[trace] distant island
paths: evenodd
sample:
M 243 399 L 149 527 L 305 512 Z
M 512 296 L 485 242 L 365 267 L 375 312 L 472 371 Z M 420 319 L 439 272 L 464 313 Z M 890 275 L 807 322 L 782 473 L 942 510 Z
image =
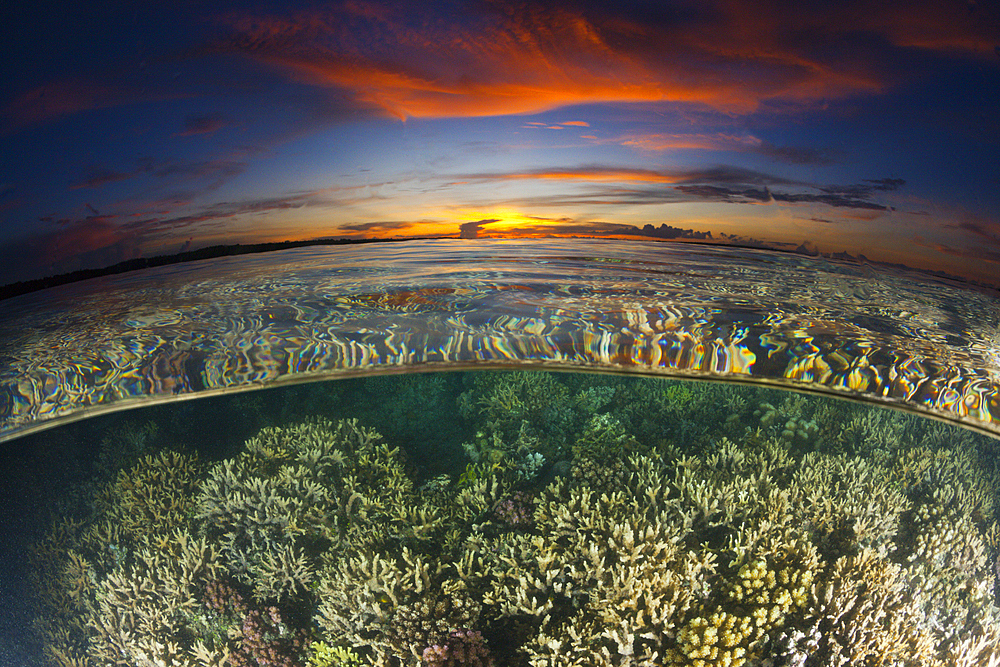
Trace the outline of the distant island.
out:
M 322 239 L 246 244 L 215 245 L 180 253 L 127 260 L 107 267 L 75 270 L 71 272 L 25 281 L 16 282 L 0 286 L 0 300 L 6 299 L 32 292 L 88 279 L 174 264 L 222 257 L 261 253 L 310 246 L 342 245 L 419 240 L 407 237 L 403 238 L 371 239 Z M 453 237 L 432 237 L 436 238 L 455 238 Z

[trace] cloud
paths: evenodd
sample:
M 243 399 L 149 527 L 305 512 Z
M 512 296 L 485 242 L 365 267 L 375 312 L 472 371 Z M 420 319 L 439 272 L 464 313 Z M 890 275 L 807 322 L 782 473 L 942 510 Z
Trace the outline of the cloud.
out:
M 849 185 L 833 185 L 820 188 L 823 192 L 833 196 L 841 196 L 849 198 L 860 198 L 869 197 L 878 192 L 891 192 L 897 190 L 905 184 L 905 179 L 884 178 L 875 180 L 869 179 L 862 179 L 860 183 Z
M 575 104 L 657 102 L 694 104 L 733 114 L 750 113 L 767 104 L 820 105 L 854 96 L 876 94 L 913 75 L 912 52 L 918 50 L 950 57 L 994 57 L 993 15 L 972 18 L 940 0 L 890 1 L 873 6 L 863 0 L 793 5 L 777 0 L 760 0 L 750 12 L 744 1 L 714 0 L 671 9 L 626 1 L 613 7 L 598 3 L 409 2 L 383 4 L 354 0 L 304 10 L 292 15 L 230 13 L 218 19 L 231 33 L 211 46 L 215 51 L 243 54 L 310 85 L 348 92 L 357 103 L 398 119 L 487 116 L 535 113 Z M 792 151 L 784 160 L 817 159 Z
M 833 207 L 855 208 L 882 211 L 893 210 L 889 207 L 857 196 L 838 193 L 786 193 L 775 191 L 765 187 L 761 189 L 751 188 L 742 189 L 713 185 L 677 185 L 675 190 L 699 199 L 733 203 L 767 203 L 774 202 L 797 203 L 818 203 Z
M 958 221 L 942 226 L 946 229 L 960 231 L 971 237 L 971 241 L 975 244 L 977 251 L 982 253 L 991 258 L 1000 257 L 1000 221 L 976 215 L 964 210 L 958 210 L 955 215 Z
M 227 126 L 226 120 L 219 114 L 207 114 L 203 115 L 192 115 L 185 118 L 183 130 L 174 134 L 174 136 L 190 136 L 204 134 L 211 134 Z
M 982 266 L 983 261 L 992 264 L 1000 264 L 1000 245 L 995 244 L 987 245 L 965 246 L 961 247 L 928 240 L 916 235 L 911 241 L 915 245 L 933 250 L 940 253 L 967 260 L 975 260 L 964 266 L 962 270 L 977 279 L 999 287 L 997 276 L 997 266 Z
M 337 229 L 346 231 L 357 232 L 386 231 L 398 231 L 412 228 L 415 223 L 404 221 L 381 221 L 377 222 L 340 225 Z
M 641 182 L 670 184 L 706 181 L 729 183 L 754 183 L 762 185 L 793 185 L 801 182 L 733 166 L 721 166 L 696 169 L 668 169 L 660 170 L 620 167 L 604 165 L 585 165 L 578 167 L 558 169 L 550 168 L 512 172 L 479 173 L 457 176 L 457 180 L 472 181 L 546 180 L 602 182 Z
M 496 218 L 489 218 L 476 221 L 461 223 L 459 226 L 459 232 L 460 238 L 467 239 L 473 239 L 477 238 L 485 225 L 500 222 L 500 219 Z
M 871 6 L 872 11 L 865 22 L 873 29 L 885 34 L 888 40 L 897 47 L 918 49 L 988 60 L 997 47 L 997 27 L 1000 23 L 1000 13 L 995 3 L 978 3 L 973 0 L 964 5 L 932 0 L 917 0 L 902 7 L 905 11 L 890 3 Z
M 111 107 L 122 103 L 132 97 L 128 93 L 105 84 L 79 79 L 54 82 L 25 91 L 13 99 L 3 110 L 3 115 L 6 119 L 5 125 L 8 132 L 44 122 L 62 116 L 88 110 Z
M 135 161 L 135 166 L 127 171 L 120 171 L 101 166 L 91 166 L 83 179 L 72 185 L 70 189 L 97 188 L 113 183 L 145 176 L 168 180 L 198 183 L 200 192 L 214 191 L 233 178 L 243 173 L 247 167 L 247 163 L 242 159 L 219 158 L 191 161 L 180 161 L 144 157 Z
M 838 19 L 843 4 L 821 9 L 810 5 L 810 14 L 765 2 L 753 13 L 727 2 L 706 3 L 675 13 L 590 8 L 532 2 L 515 6 L 502 3 L 397 3 L 386 6 L 357 1 L 303 11 L 292 16 L 231 14 L 220 19 L 232 33 L 212 46 L 216 51 L 240 53 L 286 72 L 297 81 L 350 92 L 358 103 L 396 118 L 464 117 L 535 113 L 574 104 L 629 102 L 677 102 L 698 104 L 729 113 L 748 113 L 771 101 L 817 104 L 852 96 L 879 93 L 890 83 L 893 75 L 828 50 L 840 37 L 866 35 L 860 0 L 854 24 Z M 887 47 L 876 33 L 868 40 L 873 46 Z
M 897 190 L 905 185 L 906 181 L 900 178 L 884 178 L 882 179 L 862 179 L 862 182 L 869 184 L 872 190 L 885 191 L 893 191 Z
M 821 186 L 748 169 L 725 165 L 696 169 L 638 169 L 601 165 L 587 165 L 573 168 L 553 168 L 511 172 L 484 173 L 460 175 L 457 180 L 467 182 L 497 182 L 523 180 L 553 180 L 578 185 L 566 193 L 531 197 L 524 200 L 536 205 L 549 206 L 591 205 L 644 205 L 707 201 L 740 204 L 768 204 L 773 203 L 804 204 L 820 204 L 832 207 L 882 212 L 893 209 L 873 199 L 876 195 L 895 191 L 906 183 L 896 178 L 866 179 L 857 184 Z
M 722 133 L 709 134 L 703 133 L 651 133 L 627 135 L 614 141 L 623 145 L 650 151 L 691 150 L 724 151 L 757 154 L 781 162 L 794 164 L 823 166 L 834 162 L 834 152 L 826 149 L 785 146 L 779 146 L 750 135 L 734 135 Z
M 93 166 L 88 169 L 88 174 L 80 181 L 70 186 L 72 189 L 95 188 L 101 187 L 108 184 L 126 180 L 134 176 L 136 172 L 128 173 L 114 170 L 98 166 Z
M 750 113 L 764 106 L 800 105 L 819 106 L 850 97 L 873 95 L 920 74 L 913 57 L 916 52 L 947 58 L 975 59 L 995 65 L 997 11 L 991 3 L 964 5 L 940 0 L 890 0 L 873 5 L 865 0 L 794 5 L 778 0 L 759 0 L 750 12 L 742 0 L 719 0 L 660 7 L 648 2 L 570 3 L 539 0 L 517 3 L 478 1 L 376 3 L 365 0 L 336 0 L 295 10 L 232 11 L 205 18 L 221 26 L 223 34 L 180 54 L 183 59 L 239 54 L 326 93 L 308 102 L 319 116 L 343 117 L 345 108 L 367 110 L 394 117 L 460 117 L 534 113 L 575 104 L 657 102 L 692 104 L 732 114 Z M 151 89 L 148 78 L 134 79 L 130 64 L 100 77 L 58 79 L 17 93 L 0 112 L 4 134 L 81 111 L 189 96 L 197 93 Z M 185 125 L 180 136 L 219 130 L 218 118 L 206 124 Z M 199 62 L 199 69 L 214 72 L 215 62 Z

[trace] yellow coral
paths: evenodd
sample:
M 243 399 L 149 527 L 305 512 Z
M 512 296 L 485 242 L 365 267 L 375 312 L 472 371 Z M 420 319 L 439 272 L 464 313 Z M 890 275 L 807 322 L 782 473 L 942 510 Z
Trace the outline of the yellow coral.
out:
M 338 646 L 332 646 L 321 641 L 315 641 L 309 647 L 309 658 L 307 664 L 308 667 L 349 667 L 361 664 L 359 656 L 350 649 Z

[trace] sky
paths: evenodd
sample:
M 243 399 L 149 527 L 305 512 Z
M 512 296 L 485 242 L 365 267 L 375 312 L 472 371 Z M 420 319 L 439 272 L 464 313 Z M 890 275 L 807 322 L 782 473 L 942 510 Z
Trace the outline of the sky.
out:
M 1000 284 L 1000 8 L 996 3 L 940 0 L 810 2 L 806 1 L 564 2 L 227 2 L 60 3 L 39 1 L 0 8 L 0 284 L 220 244 L 332 238 L 447 236 L 458 238 L 584 236 L 726 243 L 868 257 Z

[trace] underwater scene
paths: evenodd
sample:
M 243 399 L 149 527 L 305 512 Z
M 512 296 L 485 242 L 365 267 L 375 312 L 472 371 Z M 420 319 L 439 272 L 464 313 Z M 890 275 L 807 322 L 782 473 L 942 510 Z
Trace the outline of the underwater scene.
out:
M 31 602 L 4 614 L 4 625 L 21 624 L 4 657 L 12 661 L 37 652 L 41 666 L 339 667 L 366 665 L 443 667 L 840 665 L 977 666 L 1000 662 L 997 499 L 1000 444 L 995 438 L 934 420 L 868 404 L 756 386 L 602 374 L 511 370 L 387 375 L 309 384 L 168 404 L 105 416 L 23 437 L 7 454 L 11 478 L 5 504 L 23 523 L 20 538 L 4 549 L 28 553 L 19 593 Z

